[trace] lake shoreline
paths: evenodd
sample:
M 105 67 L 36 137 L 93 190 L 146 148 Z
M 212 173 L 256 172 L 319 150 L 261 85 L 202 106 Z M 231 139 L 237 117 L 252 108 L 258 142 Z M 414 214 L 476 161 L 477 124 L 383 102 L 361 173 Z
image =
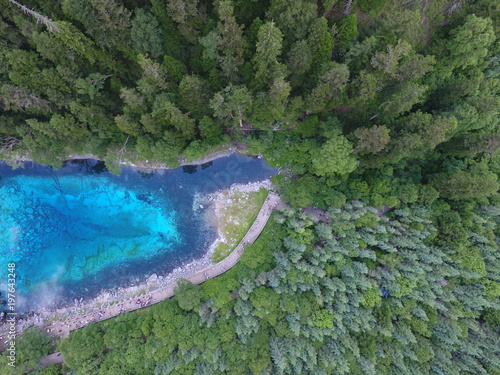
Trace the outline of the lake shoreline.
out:
M 132 299 L 145 298 L 151 293 L 175 285 L 179 278 L 185 279 L 215 264 L 211 259 L 215 249 L 219 243 L 226 240 L 219 229 L 219 208 L 228 203 L 225 198 L 225 191 L 241 190 L 246 192 L 259 190 L 261 188 L 271 189 L 272 185 L 270 179 L 265 180 L 243 184 L 236 183 L 227 188 L 205 195 L 197 197 L 193 203 L 193 210 L 198 211 L 198 206 L 206 226 L 216 230 L 215 239 L 210 243 L 201 257 L 180 265 L 165 275 L 158 275 L 154 273 L 145 277 L 135 285 L 103 290 L 95 297 L 87 299 L 83 298 L 77 299 L 62 306 L 56 306 L 36 312 L 19 313 L 17 323 L 17 333 L 34 325 L 42 327 L 51 326 L 67 329 L 66 322 L 81 317 L 90 316 L 102 310 Z M 3 323 L 0 332 L 4 332 L 8 325 Z
M 196 166 L 205 164 L 218 159 L 230 156 L 235 153 L 245 155 L 241 153 L 234 147 L 230 147 L 221 151 L 208 152 L 207 154 L 200 158 L 190 162 L 183 160 L 180 161 L 178 166 L 171 168 L 164 163 L 146 160 L 139 160 L 135 162 L 127 160 L 115 162 L 114 164 L 121 168 L 122 167 L 127 167 L 140 170 L 144 172 L 159 170 L 168 170 L 186 166 Z M 36 162 L 30 157 L 25 155 L 23 156 L 13 156 L 12 160 L 7 159 L 1 160 L 4 162 L 14 167 L 19 167 L 26 162 Z M 97 155 L 91 154 L 71 154 L 61 161 L 61 166 L 65 161 L 92 159 L 94 160 L 105 161 Z M 246 156 L 255 156 L 262 157 L 262 155 L 248 155 Z

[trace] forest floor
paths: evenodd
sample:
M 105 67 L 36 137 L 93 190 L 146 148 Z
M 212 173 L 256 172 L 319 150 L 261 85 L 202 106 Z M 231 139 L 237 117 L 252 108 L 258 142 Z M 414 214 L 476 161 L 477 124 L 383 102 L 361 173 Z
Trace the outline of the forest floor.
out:
M 302 213 L 312 217 L 314 222 L 322 221 L 323 222 L 327 222 L 329 221 L 329 217 L 327 216 L 326 211 L 315 207 L 309 206 L 300 211 L 302 212 Z

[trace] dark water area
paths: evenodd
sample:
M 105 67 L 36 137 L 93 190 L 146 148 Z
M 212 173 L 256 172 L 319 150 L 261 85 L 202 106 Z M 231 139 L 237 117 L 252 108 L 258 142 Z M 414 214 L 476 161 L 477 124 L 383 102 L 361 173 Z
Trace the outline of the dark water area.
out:
M 24 168 L 14 169 L 0 162 L 0 276 L 0 290 L 5 291 L 7 287 L 7 264 L 16 263 L 17 311 L 37 311 L 44 307 L 56 307 L 81 298 L 93 298 L 103 290 L 132 285 L 152 274 L 165 275 L 175 268 L 202 256 L 216 237 L 215 230 L 205 222 L 204 209 L 196 201 L 197 197 L 227 188 L 234 183 L 248 183 L 267 179 L 278 172 L 261 159 L 234 154 L 202 165 L 181 167 L 176 169 L 147 172 L 124 168 L 120 177 L 107 172 L 104 163 L 96 160 L 74 160 L 66 162 L 60 170 L 27 162 Z

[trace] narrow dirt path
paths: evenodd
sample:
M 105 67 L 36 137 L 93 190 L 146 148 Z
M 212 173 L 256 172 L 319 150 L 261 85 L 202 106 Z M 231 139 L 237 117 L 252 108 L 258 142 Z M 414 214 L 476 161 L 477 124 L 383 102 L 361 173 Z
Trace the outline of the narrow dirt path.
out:
M 44 366 L 50 365 L 63 363 L 63 358 L 60 352 L 55 352 L 43 358 L 39 363 L 39 365 Z
M 328 223 L 329 219 L 325 210 L 310 206 L 309 206 L 300 211 L 304 214 L 308 215 L 312 217 L 314 222 L 316 222 L 320 221 Z

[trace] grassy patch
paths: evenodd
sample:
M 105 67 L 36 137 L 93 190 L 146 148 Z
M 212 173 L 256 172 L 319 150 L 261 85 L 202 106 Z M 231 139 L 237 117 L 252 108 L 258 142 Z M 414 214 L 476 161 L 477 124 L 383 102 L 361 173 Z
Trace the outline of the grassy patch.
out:
M 219 229 L 226 239 L 226 243 L 220 243 L 215 249 L 212 258 L 213 262 L 219 262 L 229 255 L 231 252 L 242 239 L 249 229 L 255 220 L 265 200 L 268 193 L 266 189 L 262 188 L 257 192 L 248 193 L 237 191 L 231 194 L 227 193 L 225 200 L 219 209 L 221 215 L 218 219 L 219 225 Z

